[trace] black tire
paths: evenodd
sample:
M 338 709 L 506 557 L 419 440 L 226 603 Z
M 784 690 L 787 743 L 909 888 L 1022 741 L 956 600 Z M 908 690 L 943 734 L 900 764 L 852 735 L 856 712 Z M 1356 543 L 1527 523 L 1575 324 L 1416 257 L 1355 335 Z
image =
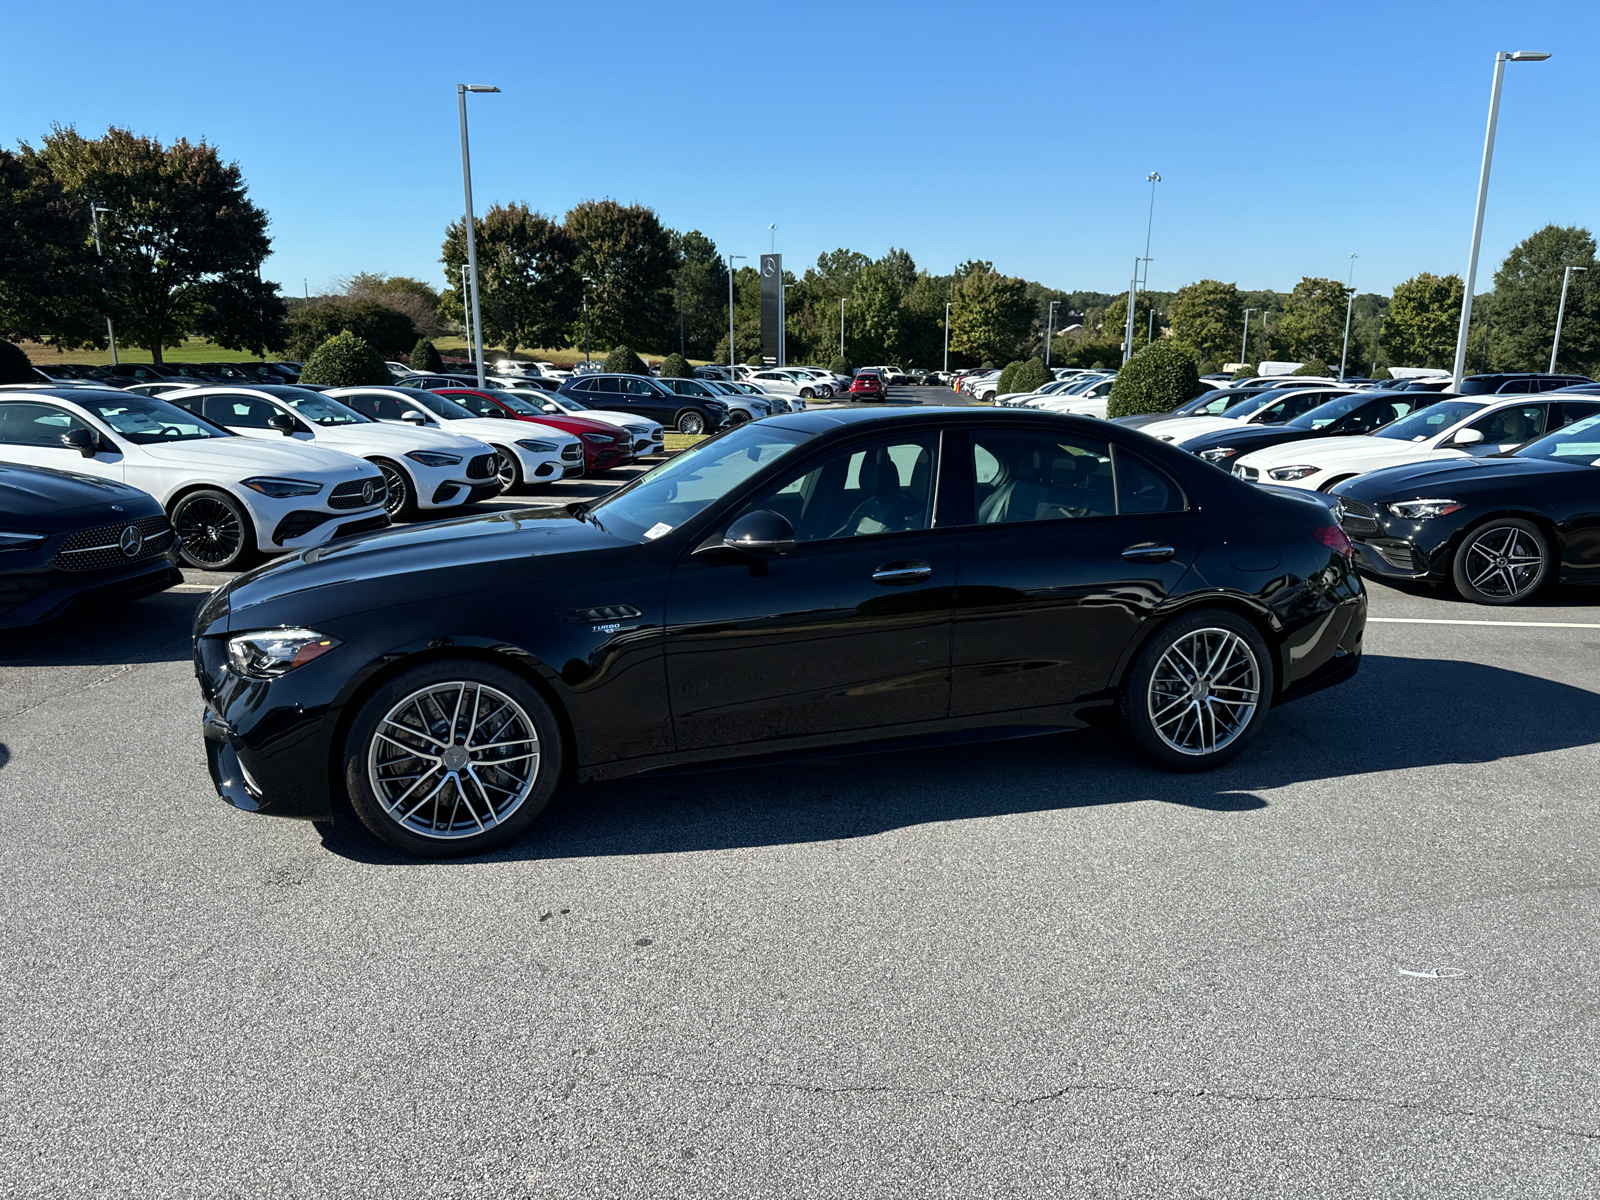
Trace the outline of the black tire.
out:
M 690 409 L 679 413 L 674 422 L 678 432 L 689 435 L 697 435 L 705 432 L 706 426 L 706 421 L 703 415 L 697 411 Z
M 1552 556 L 1549 544 L 1541 530 L 1529 521 L 1510 517 L 1491 520 L 1469 531 L 1451 560 L 1451 577 L 1456 590 L 1464 599 L 1478 604 L 1499 606 L 1520 603 L 1532 598 L 1548 581 L 1551 572 Z
M 1118 695 L 1118 709 L 1125 735 L 1139 754 L 1168 771 L 1196 772 L 1213 768 L 1236 756 L 1260 732 L 1274 696 L 1274 665 L 1269 647 L 1255 627 L 1238 615 L 1222 609 L 1205 609 L 1172 619 L 1153 634 L 1132 663 Z M 1201 655 L 1207 658 L 1196 673 L 1184 664 Z M 1204 749 L 1208 740 L 1216 748 Z
M 815 398 L 815 393 L 814 389 L 808 387 L 804 387 L 800 389 L 799 397 L 808 401 Z
M 407 521 L 416 519 L 418 511 L 416 490 L 410 475 L 398 464 L 385 458 L 371 458 L 371 462 L 383 473 L 386 486 L 385 508 L 392 521 Z
M 353 812 L 370 833 L 400 851 L 427 857 L 457 857 L 485 852 L 518 837 L 541 815 L 559 785 L 565 763 L 559 724 L 549 704 L 525 679 L 505 667 L 470 659 L 443 659 L 418 666 L 389 679 L 359 708 L 341 748 L 341 773 Z M 496 745 L 488 751 L 466 752 L 472 741 L 486 739 Z M 410 794 L 419 787 L 433 789 L 419 802 Z
M 730 411 L 729 418 L 729 423 L 733 425 L 737 425 L 749 422 L 752 418 L 751 415 L 741 410 L 735 409 Z
M 222 490 L 203 489 L 185 494 L 172 507 L 169 517 L 178 537 L 180 553 L 186 563 L 202 570 L 227 570 L 240 568 L 255 552 L 256 542 L 253 521 L 242 503 Z
M 502 493 L 509 493 L 519 491 L 525 486 L 525 480 L 518 457 L 507 448 L 499 446 L 491 446 L 499 456 L 498 477 L 502 485 Z

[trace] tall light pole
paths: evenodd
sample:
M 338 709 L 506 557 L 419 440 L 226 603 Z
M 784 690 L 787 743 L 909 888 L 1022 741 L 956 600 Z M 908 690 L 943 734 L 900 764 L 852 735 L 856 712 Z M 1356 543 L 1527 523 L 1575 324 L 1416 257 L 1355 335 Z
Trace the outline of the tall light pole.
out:
M 1147 224 L 1147 241 L 1144 260 L 1146 267 L 1144 287 L 1148 291 L 1148 262 L 1151 261 L 1149 254 L 1151 239 L 1151 233 L 1153 229 L 1153 209 L 1156 189 L 1155 185 L 1161 181 L 1161 176 L 1156 172 L 1152 172 L 1147 175 L 1147 180 L 1151 185 L 1151 193 L 1148 219 Z
M 685 337 L 684 316 L 681 290 L 681 286 L 675 288 L 680 322 L 680 357 L 684 357 L 686 342 Z
M 786 294 L 788 289 L 796 285 L 788 284 L 782 284 L 780 279 L 779 332 L 779 367 L 786 366 Z
M 1575 272 L 1585 272 L 1588 268 L 1580 266 L 1567 266 L 1564 271 L 1561 295 L 1550 360 L 1549 373 L 1553 374 L 1556 370 L 1557 355 L 1564 316 L 1565 303 L 1571 274 Z
M 1501 51 L 1496 53 L 1489 111 L 1477 198 L 1471 246 L 1453 370 L 1453 390 L 1459 391 L 1463 377 L 1477 265 L 1505 63 L 1509 61 L 1542 61 L 1551 57 L 1549 52 L 1522 51 L 1514 52 Z
M 841 360 L 845 355 L 845 297 L 840 297 L 840 346 L 839 353 Z
M 1262 311 L 1257 309 L 1247 308 L 1244 313 L 1244 334 L 1242 338 L 1241 347 L 1240 364 L 1247 364 L 1248 329 L 1250 314 Z
M 471 292 L 472 326 L 474 333 L 474 353 L 478 389 L 486 387 L 481 328 L 479 284 L 476 257 L 474 218 L 472 197 L 466 102 L 466 93 L 497 93 L 501 90 L 497 86 L 457 84 L 465 205 L 465 224 Z
M 470 293 L 469 274 L 467 266 L 463 264 L 461 268 L 462 295 L 464 310 L 464 324 L 470 352 L 470 348 L 473 344 L 473 325 L 468 300 Z
M 1374 353 L 1372 368 L 1369 374 L 1374 377 L 1376 376 L 1377 366 L 1377 362 L 1381 347 L 1381 335 L 1386 313 L 1380 313 L 1377 331 L 1375 336 Z
M 949 338 L 951 302 L 947 302 L 945 306 L 944 335 L 944 351 L 943 372 L 948 375 Z
M 769 247 L 769 253 L 775 253 L 775 231 L 776 227 L 775 223 L 771 223 L 768 227 L 771 232 L 771 243 Z
M 1125 337 L 1123 349 L 1123 363 L 1126 364 L 1132 353 L 1134 310 L 1139 271 L 1140 258 L 1136 257 L 1133 275 L 1129 288 L 1126 319 Z
M 1353 273 L 1355 261 L 1358 257 L 1358 253 L 1352 252 L 1349 256 L 1351 261 L 1348 289 L 1349 293 L 1347 300 L 1347 317 L 1345 327 L 1339 379 L 1340 383 L 1344 382 L 1348 352 L 1354 294 L 1353 285 Z
M 110 208 L 91 204 L 91 211 L 94 241 L 97 256 L 103 260 L 103 255 L 98 224 L 98 214 L 102 212 L 112 212 Z M 108 312 L 106 319 L 110 349 L 114 366 L 119 362 L 112 319 Z
M 735 339 L 734 294 L 734 271 L 733 262 L 737 259 L 746 259 L 745 255 L 735 255 L 729 254 L 729 359 L 729 383 L 736 381 L 737 377 L 735 369 L 736 362 Z
M 590 339 L 588 301 L 587 295 L 589 285 L 592 281 L 590 277 L 582 275 L 583 294 L 584 333 L 585 351 L 585 363 L 591 362 L 590 351 Z
M 1045 343 L 1044 363 L 1048 367 L 1050 363 L 1051 353 L 1051 343 L 1053 331 L 1053 312 L 1059 301 L 1052 298 L 1048 305 L 1047 324 Z

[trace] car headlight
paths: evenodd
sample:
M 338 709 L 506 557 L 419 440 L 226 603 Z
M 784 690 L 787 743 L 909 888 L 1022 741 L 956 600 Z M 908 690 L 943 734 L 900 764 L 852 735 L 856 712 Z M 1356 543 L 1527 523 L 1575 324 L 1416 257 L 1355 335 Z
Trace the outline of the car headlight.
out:
M 1237 453 L 1236 449 L 1231 447 L 1217 447 L 1208 449 L 1199 452 L 1198 456 L 1208 462 L 1220 464 Z
M 439 451 L 419 450 L 406 453 L 406 457 L 422 465 L 429 467 L 438 467 L 458 465 L 463 459 L 460 455 Z
M 37 545 L 47 540 L 49 534 L 12 531 L 0 531 L 0 551 L 20 549 Z
M 530 439 L 526 440 L 518 440 L 516 444 L 520 447 L 535 453 L 548 453 L 555 452 L 558 448 L 556 444 L 551 442 Z
M 1449 514 L 1463 508 L 1463 504 L 1447 499 L 1420 499 L 1408 501 L 1387 503 L 1386 507 L 1396 516 L 1408 519 L 1429 519 Z
M 235 673 L 249 678 L 262 679 L 277 678 L 298 667 L 314 660 L 342 644 L 340 640 L 303 628 L 254 631 L 231 637 L 227 645 L 228 661 Z
M 322 485 L 318 483 L 290 478 L 258 477 L 241 481 L 243 485 L 271 498 L 284 498 L 317 494 L 322 489 Z
M 1317 473 L 1320 468 L 1313 465 L 1293 465 L 1289 466 L 1271 469 L 1267 473 L 1271 479 L 1281 481 L 1296 481 Z
M 584 440 L 597 445 L 608 445 L 613 444 L 616 440 L 615 436 L 592 432 L 587 432 L 581 435 Z

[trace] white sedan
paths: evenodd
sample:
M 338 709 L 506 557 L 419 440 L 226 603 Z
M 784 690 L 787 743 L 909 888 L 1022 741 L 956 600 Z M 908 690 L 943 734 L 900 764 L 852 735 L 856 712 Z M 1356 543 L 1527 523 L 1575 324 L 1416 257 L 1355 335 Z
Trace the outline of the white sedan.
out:
M 1025 402 L 1024 407 L 1036 408 L 1046 411 L 1093 417 L 1103 419 L 1107 418 L 1109 395 L 1116 377 L 1102 377 L 1076 388 L 1070 388 L 1060 394 L 1035 402 Z
M 1260 426 L 1286 423 L 1332 399 L 1352 393 L 1353 389 L 1338 387 L 1314 387 L 1283 390 L 1265 389 L 1243 397 L 1216 416 L 1191 416 L 1156 422 L 1142 427 L 1143 432 L 1167 442 L 1181 442 L 1204 434 L 1248 425 Z
M 498 478 L 504 490 L 511 493 L 531 484 L 582 475 L 585 468 L 581 439 L 551 427 L 518 421 L 509 417 L 494 419 L 478 416 L 450 398 L 429 391 L 402 387 L 361 386 L 331 389 L 325 394 L 374 421 L 405 424 L 463 435 L 487 444 L 496 453 Z
M 336 538 L 387 527 L 384 477 L 374 465 L 348 454 L 286 439 L 270 443 L 238 436 L 164 400 L 116 391 L 73 388 L 0 393 L 0 461 L 53 468 L 126 483 L 153 495 L 166 509 L 189 565 L 216 570 L 237 568 L 257 551 L 280 553 L 318 547 Z
M 1367 435 L 1297 440 L 1240 456 L 1232 472 L 1244 480 L 1325 491 L 1341 481 L 1382 468 L 1431 460 L 1484 455 L 1507 451 L 1567 424 L 1580 410 L 1558 398 L 1538 400 L 1522 397 L 1453 398 L 1434 403 Z
M 497 398 L 520 415 L 533 416 L 543 413 L 554 416 L 568 416 L 597 421 L 623 429 L 629 434 L 632 456 L 637 457 L 662 453 L 664 448 L 664 430 L 661 424 L 641 415 L 594 408 L 565 393 L 546 392 L 536 389 L 515 389 Z
M 386 504 L 390 516 L 396 520 L 413 518 L 419 510 L 449 509 L 487 499 L 501 492 L 496 451 L 480 439 L 436 430 L 402 428 L 377 422 L 316 391 L 288 385 L 239 386 L 219 385 L 190 388 L 163 398 L 243 436 L 266 439 L 283 438 L 336 450 L 368 460 L 383 473 L 388 493 Z

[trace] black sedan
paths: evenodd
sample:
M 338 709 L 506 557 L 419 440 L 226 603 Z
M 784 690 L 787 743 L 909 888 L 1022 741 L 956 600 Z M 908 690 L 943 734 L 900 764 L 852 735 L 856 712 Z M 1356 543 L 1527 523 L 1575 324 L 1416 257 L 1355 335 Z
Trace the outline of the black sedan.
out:
M 1278 425 L 1245 425 L 1226 430 L 1213 430 L 1186 440 L 1175 440 L 1181 448 L 1225 470 L 1230 470 L 1234 460 L 1243 455 L 1281 443 L 1311 438 L 1367 434 L 1405 415 L 1422 405 L 1420 398 L 1402 393 L 1370 391 L 1338 395 L 1293 419 Z M 1439 397 L 1429 394 L 1427 403 L 1436 402 Z
M 0 629 L 49 621 L 82 604 L 133 600 L 181 582 L 172 528 L 159 502 L 142 491 L 120 483 L 47 468 L 0 464 Z
M 1551 580 L 1579 583 L 1600 580 L 1600 418 L 1594 415 L 1505 454 L 1430 461 L 1378 470 L 1337 485 L 1331 490 L 1342 508 L 1340 521 L 1356 547 L 1360 567 L 1376 577 L 1452 585 L 1467 600 L 1494 606 L 1526 601 Z
M 349 811 L 392 846 L 432 856 L 476 852 L 515 836 L 538 815 L 563 777 L 597 781 L 655 768 L 878 741 L 996 738 L 1074 728 L 1112 716 L 1143 755 L 1172 770 L 1210 768 L 1242 750 L 1275 704 L 1349 677 L 1358 668 L 1367 599 L 1325 498 L 1265 494 L 1175 449 L 1091 418 L 976 408 L 812 411 L 743 424 L 696 446 L 596 502 L 507 511 L 332 544 L 244 574 L 210 596 L 195 618 L 195 663 L 206 706 L 203 732 L 213 779 L 222 797 L 241 809 L 316 820 Z

